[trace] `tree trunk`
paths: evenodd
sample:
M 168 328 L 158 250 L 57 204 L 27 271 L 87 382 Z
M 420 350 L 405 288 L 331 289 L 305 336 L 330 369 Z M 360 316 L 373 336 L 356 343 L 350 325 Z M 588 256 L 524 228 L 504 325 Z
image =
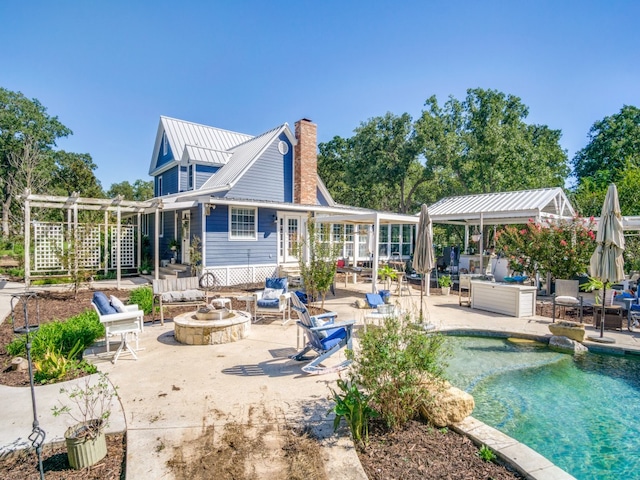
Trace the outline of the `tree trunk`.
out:
M 10 194 L 2 204 L 2 234 L 5 238 L 9 237 L 10 232 L 9 229 L 9 215 L 11 203 L 11 197 Z

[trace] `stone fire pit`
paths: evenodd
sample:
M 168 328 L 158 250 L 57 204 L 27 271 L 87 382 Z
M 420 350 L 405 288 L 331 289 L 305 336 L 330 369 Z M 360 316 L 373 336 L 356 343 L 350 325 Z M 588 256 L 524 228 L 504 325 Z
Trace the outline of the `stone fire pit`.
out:
M 180 343 L 188 345 L 210 345 L 234 342 L 247 337 L 250 332 L 251 316 L 248 312 L 222 309 L 208 312 L 194 311 L 178 315 L 174 319 L 175 338 Z

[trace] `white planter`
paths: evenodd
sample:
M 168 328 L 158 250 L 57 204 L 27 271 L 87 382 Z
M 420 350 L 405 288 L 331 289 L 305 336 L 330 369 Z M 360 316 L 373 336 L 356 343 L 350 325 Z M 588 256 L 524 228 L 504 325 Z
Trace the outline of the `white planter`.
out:
M 441 287 L 441 294 L 444 295 L 449 295 L 450 293 L 450 288 L 452 287 Z

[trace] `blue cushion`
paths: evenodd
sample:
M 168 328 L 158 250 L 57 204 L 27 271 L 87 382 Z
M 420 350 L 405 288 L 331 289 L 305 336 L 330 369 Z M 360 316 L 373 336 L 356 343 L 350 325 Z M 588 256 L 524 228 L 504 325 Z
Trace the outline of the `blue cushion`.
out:
M 366 295 L 366 299 L 368 303 L 371 308 L 375 308 L 379 306 L 384 304 L 384 302 L 380 294 L 367 293 Z
M 623 292 L 617 295 L 616 296 L 616 297 L 624 299 L 626 298 L 628 299 L 635 298 L 634 295 L 628 292 Z
M 312 327 L 320 327 L 333 324 L 335 317 L 327 319 L 320 319 L 314 316 L 310 316 Z M 317 331 L 318 336 L 322 338 L 327 337 L 333 334 L 337 329 L 328 329 L 326 330 Z
M 98 291 L 94 292 L 92 300 L 96 306 L 101 315 L 108 315 L 118 313 L 116 309 L 111 305 L 109 299 L 103 292 Z
M 277 298 L 275 299 L 258 299 L 257 301 L 257 305 L 258 307 L 267 308 L 278 308 L 279 306 L 279 299 Z
M 287 292 L 288 284 L 288 280 L 285 276 L 281 278 L 267 278 L 265 281 L 265 287 L 268 288 L 277 289 L 281 289 L 285 292 Z
M 329 335 L 325 338 L 321 339 L 321 343 L 324 349 L 328 350 L 338 344 L 344 339 L 346 338 L 347 333 L 345 328 L 337 328 Z
M 308 303 L 308 299 L 307 294 L 301 291 L 294 291 L 295 295 L 300 299 L 301 303 L 306 304 Z
M 640 311 L 640 305 L 631 305 L 631 311 Z

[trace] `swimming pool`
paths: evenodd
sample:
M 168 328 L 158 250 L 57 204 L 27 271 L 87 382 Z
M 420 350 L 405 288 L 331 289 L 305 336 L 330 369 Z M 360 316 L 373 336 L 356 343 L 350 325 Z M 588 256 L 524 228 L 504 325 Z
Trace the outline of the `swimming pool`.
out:
M 545 346 L 512 343 L 506 339 L 494 338 L 449 336 L 448 340 L 452 353 L 447 370 L 447 377 L 452 384 L 472 394 L 477 404 L 472 416 L 532 448 L 578 479 L 623 479 L 640 478 L 640 359 L 634 356 L 617 356 L 590 354 L 576 356 L 552 351 Z

